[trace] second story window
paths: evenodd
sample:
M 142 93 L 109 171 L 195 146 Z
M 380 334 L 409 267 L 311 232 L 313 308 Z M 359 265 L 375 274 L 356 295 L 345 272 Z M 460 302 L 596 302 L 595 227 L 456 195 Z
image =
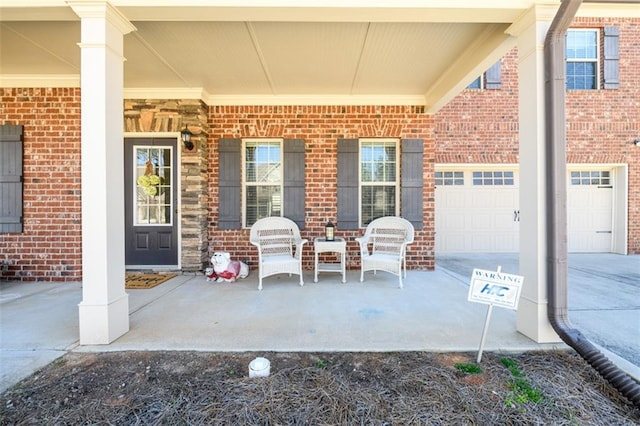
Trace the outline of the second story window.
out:
M 596 29 L 576 29 L 574 30 L 569 30 L 566 35 L 566 86 L 568 90 L 597 90 L 599 83 L 599 31 Z
M 484 73 L 468 85 L 467 89 L 501 89 L 501 61 L 499 60 L 493 65 Z
M 243 160 L 244 198 L 243 202 L 244 210 L 245 227 L 250 227 L 259 219 L 266 217 L 282 215 L 283 173 L 282 140 L 267 139 L 269 140 L 245 140 Z

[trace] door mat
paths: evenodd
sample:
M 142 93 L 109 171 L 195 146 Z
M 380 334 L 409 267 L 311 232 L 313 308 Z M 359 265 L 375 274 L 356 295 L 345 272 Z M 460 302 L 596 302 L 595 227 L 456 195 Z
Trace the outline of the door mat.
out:
M 178 275 L 176 274 L 154 274 L 132 273 L 127 273 L 125 281 L 125 289 L 149 289 L 154 287 Z

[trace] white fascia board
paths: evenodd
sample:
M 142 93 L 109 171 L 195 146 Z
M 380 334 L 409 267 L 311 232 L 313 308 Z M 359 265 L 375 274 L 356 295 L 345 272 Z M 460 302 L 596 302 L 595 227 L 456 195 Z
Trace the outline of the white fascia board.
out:
M 206 104 L 211 106 L 218 105 L 326 105 L 416 105 L 425 106 L 425 98 L 421 95 L 343 95 L 339 94 L 333 95 L 311 95 L 211 95 L 205 101 Z
M 55 74 L 51 75 L 33 74 L 25 74 L 19 75 L 9 74 L 0 75 L 0 87 L 5 88 L 59 88 L 80 87 L 80 74 Z
M 201 100 L 206 103 L 208 98 L 210 97 L 208 93 L 201 88 L 125 88 L 123 92 L 124 99 L 196 99 Z
M 561 0 L 431 0 L 427 2 L 423 0 L 110 0 L 110 4 L 119 10 L 131 21 L 214 21 L 330 22 L 510 22 L 527 9 L 540 2 L 558 4 Z M 34 20 L 34 13 L 38 14 L 38 20 L 61 20 L 76 19 L 69 7 L 74 1 L 60 0 L 3 0 L 0 6 L 0 20 Z
M 601 3 L 582 3 L 576 14 L 576 17 L 612 18 L 640 18 L 640 4 L 618 3 L 609 3 L 605 4 Z

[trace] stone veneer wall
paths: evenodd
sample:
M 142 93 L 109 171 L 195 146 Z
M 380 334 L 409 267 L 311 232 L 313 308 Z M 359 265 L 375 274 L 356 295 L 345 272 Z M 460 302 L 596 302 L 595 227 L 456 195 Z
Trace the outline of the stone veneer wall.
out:
M 204 264 L 208 263 L 207 220 L 207 165 L 209 154 L 209 147 L 207 142 L 208 128 L 208 107 L 199 100 L 134 99 L 124 101 L 125 132 L 131 133 L 142 132 L 179 132 L 187 125 L 193 136 L 194 149 L 188 151 L 180 143 L 181 153 L 180 175 L 181 189 L 181 210 L 179 215 L 181 222 L 181 263 L 183 271 L 198 271 L 203 269 Z

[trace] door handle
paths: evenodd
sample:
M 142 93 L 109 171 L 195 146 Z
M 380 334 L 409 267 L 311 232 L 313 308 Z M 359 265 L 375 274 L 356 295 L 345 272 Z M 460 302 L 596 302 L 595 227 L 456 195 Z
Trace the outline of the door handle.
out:
M 514 210 L 513 213 L 514 214 L 513 221 L 515 222 L 519 222 L 520 220 L 520 211 L 518 210 Z

